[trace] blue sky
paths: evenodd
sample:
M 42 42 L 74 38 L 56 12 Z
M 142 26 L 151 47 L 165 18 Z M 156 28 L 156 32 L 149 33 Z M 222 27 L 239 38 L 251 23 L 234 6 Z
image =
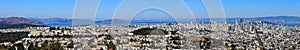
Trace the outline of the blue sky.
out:
M 222 0 L 222 4 L 224 8 L 225 13 L 227 17 L 251 17 L 270 16 L 288 15 L 291 16 L 300 16 L 300 0 Z M 18 16 L 35 17 L 64 17 L 69 18 L 67 17 L 72 17 L 74 8 L 76 1 L 77 0 L 0 0 L 0 17 Z M 116 9 L 121 2 L 123 0 L 102 0 L 102 1 L 98 10 L 97 17 L 100 18 L 111 18 Z M 195 16 L 199 18 L 206 18 L 207 14 L 205 9 L 200 0 L 183 0 L 192 11 L 194 15 Z M 162 13 L 158 10 L 152 10 L 153 14 L 155 14 L 155 12 Z M 144 16 L 141 14 L 139 14 L 139 16 Z M 168 2 L 165 3 L 168 4 Z M 150 14 L 152 13 L 147 13 Z M 160 15 L 162 14 L 157 14 Z

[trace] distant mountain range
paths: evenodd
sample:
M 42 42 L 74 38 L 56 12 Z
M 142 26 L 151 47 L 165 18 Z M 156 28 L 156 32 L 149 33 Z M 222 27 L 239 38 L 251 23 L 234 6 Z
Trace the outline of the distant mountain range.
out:
M 42 22 L 39 22 L 34 20 L 28 19 L 21 17 L 11 17 L 7 18 L 0 18 L 0 23 L 3 24 L 42 24 Z
M 108 19 L 100 21 L 95 21 L 79 19 L 73 19 L 57 18 L 31 18 L 15 17 L 10 17 L 8 18 L 0 18 L 0 22 L 1 28 L 3 28 L 11 26 L 19 25 L 30 26 L 38 26 L 42 25 L 51 26 L 72 26 L 72 21 L 75 20 L 80 23 L 93 22 L 95 22 L 95 24 L 103 25 L 107 25 L 111 24 L 112 20 L 112 19 Z M 300 26 L 300 17 L 296 16 L 267 16 L 265 17 L 249 18 L 226 18 L 228 23 L 235 23 L 236 20 L 251 21 L 266 21 L 274 23 L 281 23 L 279 22 L 284 21 L 286 25 L 293 26 Z M 176 22 L 173 20 L 132 20 L 131 23 L 138 24 L 156 24 L 169 23 Z M 130 22 L 130 20 L 114 19 L 116 22 L 122 23 L 126 22 Z M 210 19 L 199 19 L 197 20 L 199 23 L 203 21 L 204 22 L 209 23 L 210 21 Z M 3 26 L 4 25 L 6 26 Z
M 23 28 L 29 26 L 44 26 L 43 23 L 43 22 L 36 21 L 34 20 L 28 19 L 21 17 L 10 17 L 8 18 L 0 18 L 0 29 L 7 28 Z

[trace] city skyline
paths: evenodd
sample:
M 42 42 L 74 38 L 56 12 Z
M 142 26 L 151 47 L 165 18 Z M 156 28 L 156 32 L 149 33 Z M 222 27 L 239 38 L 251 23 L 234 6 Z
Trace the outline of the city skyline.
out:
M 0 0 L 0 50 L 300 50 L 300 5 L 299 0 Z

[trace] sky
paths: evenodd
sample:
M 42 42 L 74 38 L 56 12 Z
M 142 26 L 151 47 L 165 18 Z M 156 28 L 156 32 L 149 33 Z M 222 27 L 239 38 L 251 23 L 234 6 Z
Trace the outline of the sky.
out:
M 292 16 L 300 16 L 300 0 L 222 0 L 221 3 L 223 7 L 225 14 L 225 16 L 229 18 L 242 17 L 246 18 L 251 17 L 273 16 L 279 16 L 283 15 Z M 9 17 L 13 16 L 30 17 L 47 17 L 45 18 L 52 17 L 58 17 L 69 18 L 73 16 L 74 8 L 76 5 L 76 0 L 0 0 L 0 17 Z M 102 0 L 102 1 L 99 6 L 97 12 L 97 18 L 112 18 L 118 7 L 123 0 Z M 201 1 L 202 0 L 184 0 L 184 2 L 191 11 L 195 17 L 200 18 L 207 18 L 207 12 L 205 7 Z M 144 16 L 148 14 L 149 16 L 149 14 L 153 16 L 170 16 L 170 14 L 164 12 L 164 11 L 157 9 L 159 10 L 149 10 L 142 12 L 141 12 L 136 16 Z M 170 5 L 170 7 L 175 8 L 179 7 L 175 5 Z M 163 4 L 171 4 L 175 2 L 173 2 L 166 2 Z M 138 6 L 143 4 L 136 4 L 132 6 Z M 184 11 L 182 10 L 177 10 L 180 11 Z

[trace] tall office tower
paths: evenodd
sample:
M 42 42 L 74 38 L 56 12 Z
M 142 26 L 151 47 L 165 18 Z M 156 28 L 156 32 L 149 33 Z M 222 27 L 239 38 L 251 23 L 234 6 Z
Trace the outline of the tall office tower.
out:
M 249 30 L 251 33 L 252 31 L 253 28 L 252 27 L 252 21 L 250 21 Z
M 285 22 L 284 24 L 285 20 L 281 20 L 281 24 L 280 22 L 281 26 L 284 26 Z
M 242 30 L 244 31 L 244 26 L 243 19 L 240 19 L 239 25 L 240 24 Z
M 243 21 L 243 19 L 239 19 L 241 20 L 238 22 L 242 23 Z
M 285 20 L 281 20 L 281 28 L 283 28 L 282 34 L 283 33 L 287 30 L 286 29 L 285 26 L 284 28 Z
M 236 26 L 237 25 L 239 24 L 237 18 L 235 21 Z

